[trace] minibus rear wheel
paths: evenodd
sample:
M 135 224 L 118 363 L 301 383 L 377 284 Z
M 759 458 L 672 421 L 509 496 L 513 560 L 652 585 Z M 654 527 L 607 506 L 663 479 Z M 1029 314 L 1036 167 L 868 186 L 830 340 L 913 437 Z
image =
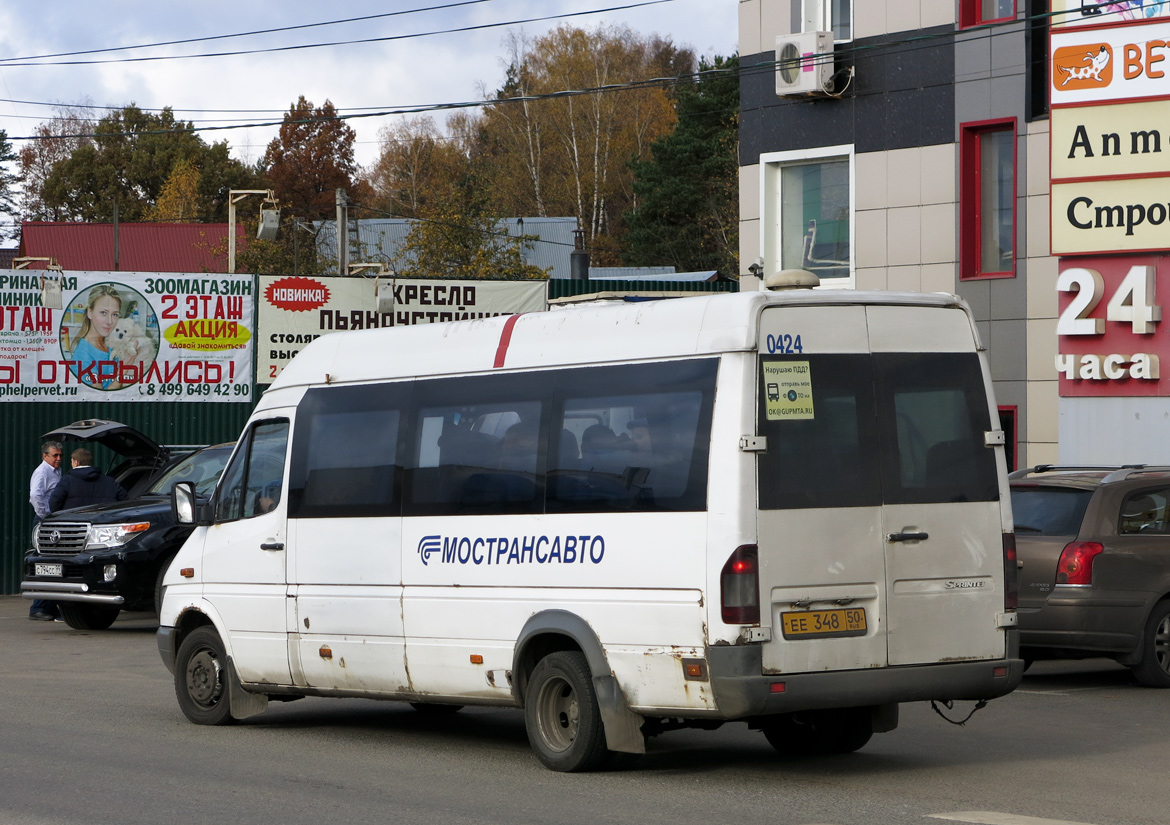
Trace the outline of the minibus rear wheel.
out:
M 226 650 L 216 630 L 208 625 L 194 629 L 181 643 L 176 658 L 174 673 L 174 680 L 178 704 L 185 715 L 191 722 L 204 725 L 225 725 L 234 723 L 235 719 L 231 716 L 228 689 L 228 675 Z
M 525 698 L 525 722 L 529 741 L 539 760 L 551 770 L 568 772 L 593 770 L 601 766 L 608 753 L 600 712 L 587 659 L 580 651 L 555 651 L 541 659 L 529 678 Z

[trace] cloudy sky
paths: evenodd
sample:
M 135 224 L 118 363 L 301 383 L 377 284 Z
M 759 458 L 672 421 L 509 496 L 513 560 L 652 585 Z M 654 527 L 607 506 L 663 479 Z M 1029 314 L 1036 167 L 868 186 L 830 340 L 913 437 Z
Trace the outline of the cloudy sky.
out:
M 0 5 L 0 126 L 15 144 L 53 114 L 52 105 L 85 103 L 114 108 L 133 102 L 146 110 L 171 106 L 178 116 L 199 126 L 234 128 L 202 132 L 206 141 L 226 140 L 237 157 L 250 162 L 261 157 L 276 128 L 245 125 L 278 121 L 300 94 L 318 106 L 329 98 L 341 113 L 376 112 L 477 100 L 503 83 L 505 40 L 510 31 L 536 38 L 561 24 L 591 29 L 601 25 L 624 25 L 643 36 L 656 33 L 705 56 L 733 54 L 737 47 L 737 0 L 471 0 L 349 0 L 345 2 L 189 0 L 10 0 Z M 356 131 L 358 162 L 369 164 L 377 154 L 377 133 L 395 117 L 383 115 L 349 120 Z M 442 126 L 445 112 L 431 115 Z

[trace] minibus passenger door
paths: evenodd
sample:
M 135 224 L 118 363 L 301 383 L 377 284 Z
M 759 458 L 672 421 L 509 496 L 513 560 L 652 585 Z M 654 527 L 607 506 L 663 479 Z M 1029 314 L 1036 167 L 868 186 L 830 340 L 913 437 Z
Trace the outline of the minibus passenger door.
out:
M 290 683 L 286 621 L 286 450 L 289 432 L 289 417 L 281 416 L 254 422 L 242 438 L 220 481 L 215 500 L 214 523 L 207 529 L 202 564 L 205 597 L 225 624 L 232 658 L 240 678 L 246 682 Z

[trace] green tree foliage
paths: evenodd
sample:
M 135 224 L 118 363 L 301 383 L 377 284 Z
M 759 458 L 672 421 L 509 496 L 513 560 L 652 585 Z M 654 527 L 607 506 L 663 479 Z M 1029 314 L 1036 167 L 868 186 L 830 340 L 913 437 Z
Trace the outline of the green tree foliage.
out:
M 325 220 L 334 217 L 336 209 L 336 189 L 345 189 L 353 197 L 357 188 L 358 169 L 354 156 L 355 131 L 338 117 L 333 104 L 328 100 L 319 108 L 301 95 L 285 115 L 278 137 L 270 142 L 261 163 L 268 181 L 282 204 L 291 207 L 295 214 L 313 220 Z
M 52 211 L 58 219 L 103 222 L 112 221 L 116 203 L 120 221 L 146 221 L 177 165 L 186 160 L 200 171 L 200 198 L 193 221 L 226 221 L 228 189 L 259 185 L 255 172 L 229 158 L 226 142 L 209 146 L 194 132 L 192 123 L 176 120 L 169 106 L 155 115 L 131 104 L 102 118 L 95 126 L 93 139 L 82 142 L 65 158 L 52 164 L 39 197 L 45 210 Z
M 8 139 L 5 131 L 0 129 L 0 238 L 17 237 L 19 210 L 16 201 L 15 187 L 20 181 L 20 176 L 13 172 L 9 171 L 9 165 L 16 163 L 19 159 Z
M 738 115 L 739 103 L 738 56 L 701 63 L 699 81 L 678 89 L 678 122 L 675 130 L 652 143 L 649 159 L 632 161 L 636 206 L 627 216 L 626 263 L 630 265 L 672 264 L 680 271 L 718 270 L 721 276 L 738 278 Z

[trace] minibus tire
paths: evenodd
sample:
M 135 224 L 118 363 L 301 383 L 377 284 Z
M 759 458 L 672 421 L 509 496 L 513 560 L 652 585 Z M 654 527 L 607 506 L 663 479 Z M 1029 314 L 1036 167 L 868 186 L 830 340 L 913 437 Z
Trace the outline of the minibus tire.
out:
M 230 713 L 228 660 L 224 646 L 216 630 L 208 625 L 194 629 L 181 643 L 175 660 L 174 681 L 178 703 L 185 716 L 193 723 L 204 725 L 227 725 L 236 722 Z
M 812 711 L 781 715 L 769 720 L 760 726 L 768 742 L 781 754 L 820 755 L 852 753 L 867 744 L 873 734 L 872 715 L 867 707 L 849 709 Z
M 74 603 L 61 601 L 58 605 L 63 620 L 71 628 L 79 630 L 103 630 L 109 628 L 117 618 L 121 609 L 115 605 Z
M 529 678 L 525 698 L 525 723 L 529 741 L 539 760 L 551 770 L 566 772 L 590 771 L 600 767 L 608 755 L 601 716 L 587 660 L 583 653 L 574 650 L 553 652 L 541 659 Z

